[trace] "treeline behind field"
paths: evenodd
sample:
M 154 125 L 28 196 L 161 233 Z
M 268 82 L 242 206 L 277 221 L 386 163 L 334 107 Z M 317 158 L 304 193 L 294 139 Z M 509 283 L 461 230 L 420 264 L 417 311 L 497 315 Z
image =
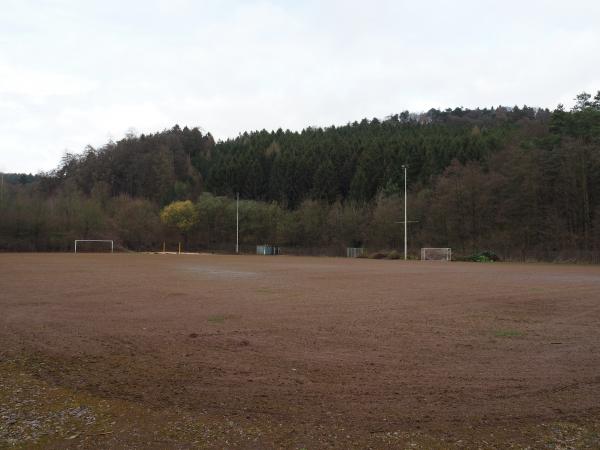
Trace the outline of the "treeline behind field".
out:
M 0 248 L 12 250 L 67 250 L 76 238 L 112 238 L 131 250 L 160 249 L 163 241 L 176 242 L 183 237 L 160 222 L 160 210 L 173 201 L 190 199 L 198 210 L 198 221 L 186 236 L 188 249 L 232 249 L 235 238 L 235 193 L 240 192 L 240 236 L 243 246 L 270 243 L 295 248 L 328 248 L 338 252 L 348 246 L 365 246 L 372 250 L 400 248 L 403 240 L 401 193 L 404 181 L 401 164 L 409 164 L 409 220 L 418 221 L 410 225 L 411 249 L 416 255 L 421 246 L 449 246 L 459 255 L 490 249 L 503 256 L 515 258 L 594 260 L 600 247 L 600 98 L 581 94 L 573 111 L 520 108 L 432 111 L 422 115 L 407 114 L 324 129 L 245 133 L 238 138 L 218 143 L 197 129 L 176 128 L 152 135 L 131 136 L 98 149 L 88 148 L 80 155 L 66 155 L 57 171 L 33 179 L 7 183 L 0 208 Z

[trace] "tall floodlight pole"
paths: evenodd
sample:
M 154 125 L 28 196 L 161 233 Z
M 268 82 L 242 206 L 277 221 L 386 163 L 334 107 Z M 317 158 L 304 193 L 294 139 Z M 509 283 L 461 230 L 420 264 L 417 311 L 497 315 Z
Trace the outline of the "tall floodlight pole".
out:
M 407 227 L 408 223 L 407 214 L 407 166 L 403 164 L 402 168 L 404 169 L 404 260 L 407 260 Z
M 408 228 L 408 223 L 416 223 L 419 221 L 408 221 L 407 206 L 407 165 L 402 165 L 404 172 L 404 221 L 400 222 L 394 222 L 397 223 L 404 223 L 404 260 L 407 260 L 407 256 Z
M 239 253 L 239 192 L 237 193 L 236 204 L 236 254 Z

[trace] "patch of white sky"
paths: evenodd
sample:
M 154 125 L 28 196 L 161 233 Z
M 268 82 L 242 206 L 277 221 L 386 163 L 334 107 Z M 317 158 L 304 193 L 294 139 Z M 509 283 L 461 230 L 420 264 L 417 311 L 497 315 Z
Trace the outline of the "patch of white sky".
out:
M 571 106 L 573 97 L 581 91 L 596 92 L 600 87 L 600 28 L 596 23 L 600 13 L 600 2 L 579 0 L 570 1 L 407 1 L 217 1 L 156 0 L 148 1 L 4 0 L 0 17 L 0 171 L 34 172 L 54 168 L 65 151 L 80 152 L 87 144 L 98 147 L 112 139 L 120 139 L 130 128 L 147 134 L 177 125 L 198 126 L 218 139 L 233 137 L 244 131 L 281 128 L 299 130 L 308 126 L 340 125 L 364 118 L 382 117 L 408 109 L 417 113 L 431 108 L 482 107 L 517 104 L 553 108 L 560 102 Z

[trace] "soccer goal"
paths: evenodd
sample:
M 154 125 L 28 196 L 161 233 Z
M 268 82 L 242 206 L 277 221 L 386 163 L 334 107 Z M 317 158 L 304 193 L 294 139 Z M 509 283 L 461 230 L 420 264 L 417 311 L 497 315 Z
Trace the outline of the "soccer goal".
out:
M 257 248 L 257 255 L 279 255 L 280 253 L 280 248 L 276 246 L 266 245 L 258 245 Z
M 451 261 L 451 248 L 421 248 L 421 260 L 427 260 L 431 261 L 435 260 L 440 261 Z
M 114 240 L 85 240 L 81 239 L 74 241 L 74 252 L 77 253 L 82 251 L 91 252 L 96 252 L 103 251 L 101 249 L 107 252 L 110 247 L 110 253 L 114 253 Z

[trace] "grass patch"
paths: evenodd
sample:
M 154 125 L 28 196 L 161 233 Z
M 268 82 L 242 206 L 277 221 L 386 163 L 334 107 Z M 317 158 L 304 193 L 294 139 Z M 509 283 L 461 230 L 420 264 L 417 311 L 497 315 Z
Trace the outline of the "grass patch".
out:
M 227 318 L 229 318 L 228 316 L 222 315 L 213 315 L 208 317 L 208 322 L 214 324 L 220 324 L 224 323 Z
M 269 294 L 276 293 L 277 291 L 277 290 L 272 288 L 266 287 L 263 287 L 256 289 L 256 292 L 262 294 Z
M 497 337 L 521 337 L 525 334 L 523 332 L 516 330 L 498 330 L 494 332 L 494 336 Z

